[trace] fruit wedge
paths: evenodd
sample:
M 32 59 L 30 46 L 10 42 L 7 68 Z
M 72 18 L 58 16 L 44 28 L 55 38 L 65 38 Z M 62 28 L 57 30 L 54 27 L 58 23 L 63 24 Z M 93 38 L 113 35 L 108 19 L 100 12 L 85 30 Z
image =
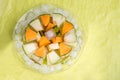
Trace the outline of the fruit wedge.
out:
M 42 47 L 40 46 L 45 46 L 51 43 L 50 42 L 45 36 L 42 36 L 39 41 L 39 46 Z
M 53 20 L 53 22 L 54 20 L 59 28 L 61 25 L 65 20 L 65 17 L 61 14 L 56 13 L 52 14 Z
M 23 47 L 26 53 L 26 54 L 30 54 L 35 52 L 36 49 L 38 49 L 38 46 L 36 42 L 31 42 L 33 43 L 24 44 Z
M 62 37 L 58 36 L 53 38 L 52 39 L 53 44 L 54 43 L 61 42 L 63 41 Z
M 55 34 L 54 30 L 51 29 L 47 31 L 46 30 L 45 35 L 48 40 L 52 40 L 52 37 L 53 39 L 56 35 L 56 32 Z
M 56 22 L 52 22 L 54 23 L 49 23 L 46 29 L 46 31 L 47 31 L 53 28 L 56 24 Z
M 35 51 L 35 55 L 41 57 L 41 58 L 45 58 L 46 54 L 47 54 L 47 50 L 45 46 L 43 46 L 41 47 Z
M 37 63 L 42 64 L 43 62 L 43 58 L 41 58 L 35 55 L 36 54 L 31 54 L 31 56 L 29 56 L 31 59 Z
M 47 23 L 50 23 L 50 15 L 48 14 L 43 14 L 45 15 L 41 15 L 40 18 L 41 21 L 44 27 L 45 27 L 49 24 Z
M 68 54 L 71 50 L 72 48 L 64 43 L 60 43 L 60 55 L 62 56 Z
M 73 26 L 70 22 L 66 21 L 65 21 L 62 28 L 62 35 L 63 35 L 73 29 Z
M 49 51 L 59 49 L 59 44 L 57 43 L 50 43 L 52 44 L 48 45 L 48 49 L 51 50 Z
M 58 60 L 59 62 L 60 58 L 58 54 L 54 51 L 50 51 L 52 52 L 49 52 L 47 56 L 47 60 L 48 64 L 55 64 Z
M 64 35 L 64 41 L 67 42 L 75 42 L 76 40 L 75 32 L 73 28 L 72 30 L 71 30 Z
M 44 30 L 42 24 L 41 26 L 41 21 L 40 23 L 39 19 L 37 19 L 33 21 L 29 24 L 34 28 L 32 29 L 36 29 L 34 30 L 39 31 Z
M 26 38 L 27 43 L 28 42 L 36 39 L 37 37 L 37 33 L 28 27 L 26 30 L 25 36 Z

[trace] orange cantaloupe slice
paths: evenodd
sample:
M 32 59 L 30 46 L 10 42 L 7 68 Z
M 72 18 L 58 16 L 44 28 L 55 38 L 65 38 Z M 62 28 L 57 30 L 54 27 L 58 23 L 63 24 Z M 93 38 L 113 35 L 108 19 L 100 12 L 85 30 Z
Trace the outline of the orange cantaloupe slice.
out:
M 60 55 L 62 56 L 68 54 L 71 50 L 72 48 L 64 43 L 60 43 Z
M 39 41 L 39 46 L 42 47 L 40 46 L 45 46 L 51 43 L 50 42 L 45 36 L 42 36 Z
M 44 27 L 46 27 L 50 21 L 50 15 L 48 14 L 43 14 L 45 15 L 41 15 L 40 18 L 41 21 Z
M 47 32 L 50 28 L 51 29 L 54 25 L 55 24 L 49 23 L 46 29 Z
M 73 29 L 73 26 L 70 22 L 66 21 L 65 21 L 62 28 L 62 35 L 63 35 L 72 29 Z
M 50 30 L 52 28 L 56 25 L 56 22 L 52 22 L 54 23 L 49 23 L 46 29 L 46 31 Z
M 62 37 L 58 36 L 56 38 L 55 36 L 52 40 L 53 43 L 62 42 L 63 41 Z
M 45 46 L 43 46 L 41 47 L 35 51 L 35 55 L 41 57 L 41 58 L 45 58 L 46 54 L 45 50 Z
M 27 42 L 30 41 L 35 40 L 37 37 L 37 33 L 28 27 L 26 30 L 25 37 Z

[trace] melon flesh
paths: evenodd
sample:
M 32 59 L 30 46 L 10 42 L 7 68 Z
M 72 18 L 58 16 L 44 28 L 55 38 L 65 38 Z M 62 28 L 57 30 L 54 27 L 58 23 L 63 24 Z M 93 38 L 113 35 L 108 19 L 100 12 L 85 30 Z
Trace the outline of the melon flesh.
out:
M 65 17 L 63 15 L 56 13 L 54 13 L 53 15 L 52 13 L 53 21 L 55 21 L 58 27 L 60 27 L 61 26 L 64 21 L 65 23 Z
M 55 64 L 58 60 L 59 62 L 60 58 L 58 54 L 54 51 L 52 51 L 48 53 L 47 58 L 47 62 L 49 62 L 49 64 Z
M 31 59 L 40 64 L 44 63 L 43 62 L 43 59 L 33 54 L 30 56 Z
M 63 35 L 68 32 L 74 28 L 72 23 L 71 23 L 67 21 L 64 22 L 61 32 L 62 34 Z
M 75 42 L 76 40 L 75 32 L 73 28 L 72 30 L 71 30 L 64 35 L 64 41 L 67 42 Z
M 50 51 L 53 50 L 59 49 L 59 44 L 57 43 L 53 43 L 49 45 L 48 48 Z
M 40 18 L 41 22 L 45 28 L 49 23 L 50 21 L 50 15 L 48 14 L 43 14 L 45 15 L 41 15 Z
M 34 30 L 39 31 L 44 30 L 42 25 L 40 21 L 38 20 L 40 19 L 37 19 L 33 21 L 29 24 L 34 28 L 32 29 L 36 29 Z
M 45 46 L 43 46 L 41 47 L 35 51 L 35 55 L 41 57 L 41 58 L 45 58 L 47 53 L 47 50 Z
M 68 54 L 71 50 L 72 48 L 64 43 L 60 43 L 60 55 L 62 56 Z
M 26 29 L 25 37 L 27 42 L 35 40 L 37 37 L 37 33 L 31 29 L 29 28 Z
M 25 49 L 26 54 L 30 54 L 35 52 L 35 51 L 38 47 L 37 43 L 35 42 L 31 42 L 33 43 L 28 43 L 24 45 L 23 44 L 24 51 Z

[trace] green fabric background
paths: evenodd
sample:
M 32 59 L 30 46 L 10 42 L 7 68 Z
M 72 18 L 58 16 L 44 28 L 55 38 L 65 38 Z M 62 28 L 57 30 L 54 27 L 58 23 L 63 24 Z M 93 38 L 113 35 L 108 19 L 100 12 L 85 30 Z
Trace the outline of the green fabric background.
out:
M 0 0 L 0 80 L 120 80 L 120 0 Z M 21 16 L 27 11 L 32 8 L 42 4 L 51 4 L 58 7 L 62 8 L 71 13 L 77 21 L 78 25 L 82 25 L 82 29 L 86 35 L 87 37 L 84 39 L 86 40 L 85 45 L 82 51 L 82 54 L 76 64 L 74 65 L 69 69 L 65 71 L 58 73 L 47 75 L 43 75 L 39 73 L 27 68 L 18 58 L 16 54 L 17 52 L 14 46 L 12 38 L 12 33 L 16 23 Z

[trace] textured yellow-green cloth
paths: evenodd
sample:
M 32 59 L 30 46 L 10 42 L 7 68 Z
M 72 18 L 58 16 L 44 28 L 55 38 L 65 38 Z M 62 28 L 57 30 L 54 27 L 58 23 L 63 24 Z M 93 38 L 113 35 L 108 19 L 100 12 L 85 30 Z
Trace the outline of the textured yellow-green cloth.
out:
M 120 0 L 0 0 L 0 80 L 120 80 Z M 85 44 L 80 57 L 79 58 L 76 64 L 75 64 L 69 69 L 65 71 L 58 73 L 48 75 L 44 75 L 37 72 L 33 70 L 27 68 L 25 64 L 22 63 L 16 54 L 17 52 L 14 46 L 12 38 L 12 33 L 16 23 L 21 16 L 27 11 L 32 8 L 42 4 L 51 4 L 57 7 L 64 9 L 74 16 L 74 17 L 84 33 L 85 33 Z

